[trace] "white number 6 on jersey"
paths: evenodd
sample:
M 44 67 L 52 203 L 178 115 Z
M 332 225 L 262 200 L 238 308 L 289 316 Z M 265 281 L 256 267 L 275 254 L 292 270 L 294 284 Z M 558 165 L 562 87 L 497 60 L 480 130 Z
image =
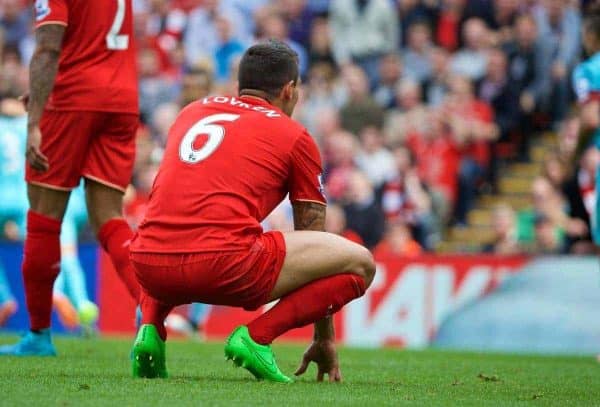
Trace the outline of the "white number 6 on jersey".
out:
M 184 162 L 191 164 L 195 164 L 209 157 L 220 145 L 225 135 L 225 130 L 222 126 L 212 123 L 219 122 L 231 122 L 238 119 L 240 115 L 232 114 L 216 114 L 204 118 L 193 125 L 185 134 L 181 142 L 179 150 L 180 159 Z M 194 149 L 193 145 L 198 136 L 205 134 L 208 135 L 208 141 L 199 149 Z

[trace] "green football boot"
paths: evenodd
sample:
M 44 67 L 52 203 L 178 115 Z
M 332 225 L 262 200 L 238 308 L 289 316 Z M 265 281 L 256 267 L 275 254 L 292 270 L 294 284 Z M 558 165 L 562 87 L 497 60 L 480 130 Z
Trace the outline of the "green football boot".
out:
M 288 383 L 293 381 L 281 372 L 276 363 L 274 354 L 270 345 L 262 345 L 255 342 L 250 336 L 246 326 L 240 326 L 232 332 L 227 341 L 225 348 L 225 355 L 228 360 L 233 359 L 234 364 L 245 368 L 259 380 L 266 380 L 275 382 Z
M 134 377 L 143 378 L 168 378 L 166 366 L 166 348 L 165 343 L 160 337 L 155 326 L 150 324 L 145 324 L 140 327 L 132 349 L 132 372 Z

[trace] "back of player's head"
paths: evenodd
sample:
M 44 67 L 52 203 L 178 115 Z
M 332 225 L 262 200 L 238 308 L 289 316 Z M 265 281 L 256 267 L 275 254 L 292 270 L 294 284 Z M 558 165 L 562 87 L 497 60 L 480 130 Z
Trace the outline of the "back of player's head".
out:
M 240 62 L 238 77 L 240 94 L 244 90 L 259 90 L 265 92 L 270 96 L 277 97 L 284 85 L 292 81 L 296 82 L 299 76 L 298 59 L 298 55 L 287 45 L 280 41 L 270 40 L 267 42 L 257 44 L 249 48 L 244 54 Z

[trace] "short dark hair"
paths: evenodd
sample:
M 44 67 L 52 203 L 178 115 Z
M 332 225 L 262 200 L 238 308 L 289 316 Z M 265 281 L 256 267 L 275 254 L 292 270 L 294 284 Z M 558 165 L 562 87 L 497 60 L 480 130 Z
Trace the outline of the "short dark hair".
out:
M 291 49 L 288 45 L 280 41 L 270 40 L 269 41 L 252 46 L 245 52 L 240 62 L 238 75 L 239 89 L 240 93 L 246 89 L 250 89 L 264 91 L 270 96 L 274 97 L 278 96 L 284 85 L 291 81 L 297 81 L 299 76 L 298 59 L 297 53 Z

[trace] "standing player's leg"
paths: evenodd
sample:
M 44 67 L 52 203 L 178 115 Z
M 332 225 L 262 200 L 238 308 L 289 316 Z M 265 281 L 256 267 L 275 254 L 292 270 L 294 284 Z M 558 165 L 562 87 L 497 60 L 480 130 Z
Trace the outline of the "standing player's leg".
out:
M 226 346 L 226 355 L 248 369 L 257 377 L 275 381 L 287 382 L 291 380 L 283 375 L 277 367 L 269 345 L 275 338 L 292 329 L 301 327 L 318 321 L 337 312 L 347 303 L 363 295 L 374 278 L 375 266 L 371 253 L 365 248 L 336 235 L 323 232 L 302 231 L 284 234 L 286 252 L 285 259 L 276 283 L 269 297 L 269 301 L 281 298 L 277 305 L 251 322 L 245 327 L 240 327 L 232 333 Z
M 29 184 L 28 191 L 30 206 L 27 216 L 27 230 L 24 248 L 24 257 L 22 267 L 26 298 L 26 302 L 30 320 L 30 331 L 18 344 L 0 347 L 0 354 L 21 355 L 55 355 L 55 351 L 50 338 L 50 330 L 53 286 L 60 269 L 60 244 L 59 239 L 61 227 L 61 222 L 65 212 L 70 192 Z
M 101 245 L 109 255 L 119 276 L 126 286 L 133 299 L 139 304 L 140 292 L 140 287 L 135 276 L 135 271 L 129 260 L 129 243 L 133 236 L 133 232 L 123 217 L 123 192 L 87 178 L 86 183 L 86 199 L 88 207 L 90 223 Z
M 124 192 L 131 180 L 135 156 L 135 136 L 139 120 L 138 115 L 130 114 L 104 113 L 98 131 L 90 146 L 82 173 L 86 180 L 86 199 L 90 223 L 100 243 L 109 255 L 117 272 L 135 301 L 139 304 L 140 287 L 129 259 L 129 243 L 133 236 L 133 232 L 123 217 L 123 200 Z

